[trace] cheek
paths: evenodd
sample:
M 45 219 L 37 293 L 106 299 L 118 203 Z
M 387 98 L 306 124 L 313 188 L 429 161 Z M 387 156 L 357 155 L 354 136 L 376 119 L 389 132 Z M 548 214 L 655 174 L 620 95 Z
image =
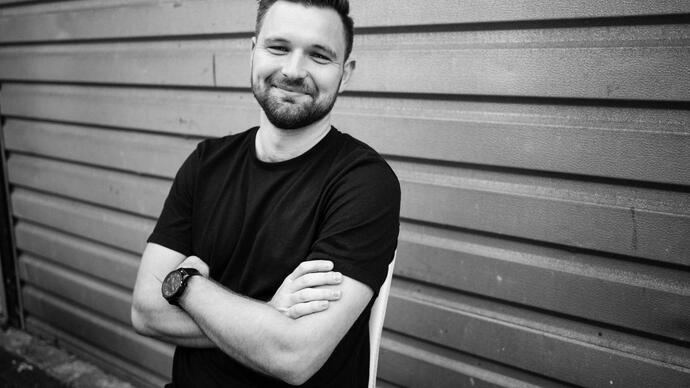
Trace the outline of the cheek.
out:
M 312 77 L 322 91 L 337 92 L 340 84 L 341 76 L 341 71 L 334 71 L 331 69 L 324 69 L 320 71 L 316 71 L 312 73 Z
M 276 61 L 259 54 L 255 54 L 252 66 L 252 78 L 264 78 L 271 74 L 280 69 L 279 65 Z

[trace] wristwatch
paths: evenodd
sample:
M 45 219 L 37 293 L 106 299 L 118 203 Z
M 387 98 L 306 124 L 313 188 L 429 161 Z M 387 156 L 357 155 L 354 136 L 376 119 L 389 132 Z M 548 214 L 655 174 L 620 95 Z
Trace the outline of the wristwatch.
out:
M 202 275 L 199 271 L 193 268 L 179 268 L 170 272 L 165 278 L 161 287 L 162 296 L 172 305 L 178 306 L 179 300 L 186 288 L 189 278 L 196 275 Z

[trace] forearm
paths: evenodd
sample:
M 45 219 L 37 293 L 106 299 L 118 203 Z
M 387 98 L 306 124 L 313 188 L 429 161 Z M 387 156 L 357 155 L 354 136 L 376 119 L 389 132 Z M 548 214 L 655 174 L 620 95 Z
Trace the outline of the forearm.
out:
M 204 333 L 192 318 L 181 308 L 168 304 L 162 297 L 158 288 L 148 290 L 136 290 L 138 292 L 147 294 L 145 298 L 136 298 L 132 306 L 131 317 L 134 328 L 140 334 L 159 339 L 172 344 L 190 347 L 215 347 L 215 345 Z
M 172 306 L 164 299 L 161 293 L 162 281 L 171 270 L 175 268 L 185 259 L 184 255 L 163 246 L 153 243 L 148 243 L 143 253 L 132 297 L 131 318 L 134 329 L 140 334 L 160 339 L 171 344 L 192 347 L 211 347 L 215 346 L 205 335 L 187 313 L 178 307 Z
M 132 311 L 132 320 L 137 333 L 147 336 L 155 338 L 174 345 L 203 348 L 208 347 L 215 347 L 215 345 L 204 333 L 188 314 L 181 310 L 175 311 L 163 311 L 155 312 L 151 311 L 145 312 Z
M 306 377 L 319 369 L 330 353 L 326 354 L 322 357 L 316 357 L 313 353 L 319 348 L 311 345 L 306 332 L 302 330 L 299 320 L 294 320 L 285 316 L 266 304 L 233 293 L 214 282 L 195 276 L 189 283 L 184 295 L 180 301 L 181 306 L 192 318 L 206 335 L 224 352 L 243 364 L 251 368 L 293 384 L 302 383 Z

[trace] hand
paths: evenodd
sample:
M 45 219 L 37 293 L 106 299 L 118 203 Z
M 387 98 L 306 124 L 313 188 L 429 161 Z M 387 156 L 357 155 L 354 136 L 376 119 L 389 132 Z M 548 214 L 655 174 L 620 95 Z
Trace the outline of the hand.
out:
M 287 316 L 294 319 L 327 309 L 330 301 L 340 299 L 340 291 L 329 287 L 321 287 L 321 286 L 341 284 L 342 274 L 335 272 L 331 272 L 333 265 L 332 261 L 322 260 L 303 261 L 290 275 L 285 278 L 282 284 L 268 304 Z
M 197 256 L 189 256 L 179 264 L 176 268 L 194 268 L 198 270 L 204 278 L 209 278 L 209 269 L 208 265 Z

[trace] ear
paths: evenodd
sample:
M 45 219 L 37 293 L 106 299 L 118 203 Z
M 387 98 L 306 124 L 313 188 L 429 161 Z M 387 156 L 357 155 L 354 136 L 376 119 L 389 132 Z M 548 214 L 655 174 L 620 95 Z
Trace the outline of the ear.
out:
M 343 74 L 338 92 L 341 93 L 344 91 L 352 78 L 352 76 L 356 67 L 356 61 L 353 59 L 348 59 L 343 67 Z
M 250 59 L 250 69 L 253 68 L 253 65 L 254 51 L 256 47 L 256 38 L 255 36 L 251 38 L 251 42 Z

